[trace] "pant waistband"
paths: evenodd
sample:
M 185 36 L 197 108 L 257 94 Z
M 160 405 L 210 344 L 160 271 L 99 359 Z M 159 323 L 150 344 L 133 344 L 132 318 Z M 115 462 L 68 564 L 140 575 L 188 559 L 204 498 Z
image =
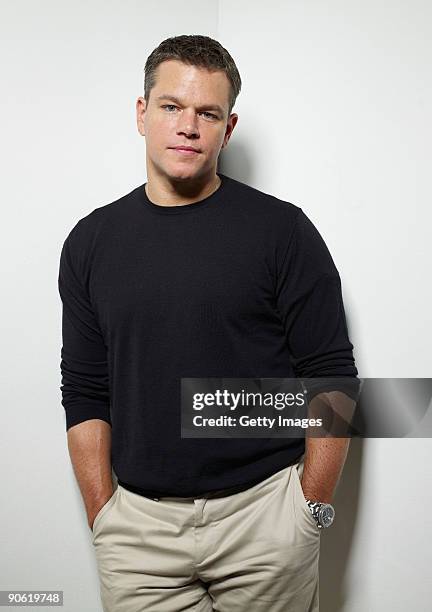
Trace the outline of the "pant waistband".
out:
M 264 478 L 260 478 L 248 483 L 214 491 L 209 491 L 190 496 L 175 496 L 166 494 L 162 494 L 159 492 L 141 488 L 134 485 L 131 485 L 120 480 L 118 480 L 118 484 L 124 488 L 132 492 L 157 501 L 162 498 L 166 497 L 184 499 L 223 497 L 246 490 L 262 481 Z
M 165 494 L 161 494 L 161 492 L 141 488 L 122 481 L 118 479 L 118 484 L 124 488 L 132 492 L 157 501 L 165 497 L 183 499 L 205 498 L 222 497 L 228 496 L 248 489 L 261 482 L 271 476 L 267 476 L 239 485 L 214 491 L 209 491 L 189 496 L 182 496 Z M 303 455 L 302 455 L 289 465 L 293 465 L 303 460 Z

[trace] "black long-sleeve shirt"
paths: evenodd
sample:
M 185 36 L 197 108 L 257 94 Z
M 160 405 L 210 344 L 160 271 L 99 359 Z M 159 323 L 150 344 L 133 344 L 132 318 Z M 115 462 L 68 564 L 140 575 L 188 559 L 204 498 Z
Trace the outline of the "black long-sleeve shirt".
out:
M 254 483 L 295 462 L 304 452 L 304 439 L 294 438 L 212 439 L 180 438 L 180 382 L 182 377 L 210 378 L 313 377 L 354 377 L 358 375 L 347 331 L 339 274 L 322 237 L 301 208 L 219 173 L 222 183 L 214 193 L 196 203 L 165 207 L 149 201 L 143 184 L 114 202 L 98 207 L 77 222 L 65 240 L 61 252 L 58 285 L 63 305 L 61 362 L 62 400 L 66 415 L 66 429 L 91 418 L 101 419 L 112 425 L 112 466 L 121 485 L 160 496 L 196 496 L 204 492 Z

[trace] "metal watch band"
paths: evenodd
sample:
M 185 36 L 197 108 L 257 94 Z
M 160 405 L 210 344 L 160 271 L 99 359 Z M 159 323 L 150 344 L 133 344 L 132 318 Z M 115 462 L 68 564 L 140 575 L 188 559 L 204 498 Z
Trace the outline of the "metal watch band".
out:
M 319 529 L 330 527 L 333 522 L 335 514 L 335 510 L 331 504 L 306 499 L 306 502 L 317 525 Z

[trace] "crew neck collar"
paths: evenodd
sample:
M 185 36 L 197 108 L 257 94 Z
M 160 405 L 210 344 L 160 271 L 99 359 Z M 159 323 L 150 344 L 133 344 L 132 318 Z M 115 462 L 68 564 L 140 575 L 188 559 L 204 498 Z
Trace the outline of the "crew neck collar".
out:
M 217 173 L 221 181 L 220 185 L 214 192 L 202 199 L 193 203 L 178 205 L 161 205 L 153 203 L 148 197 L 145 189 L 146 183 L 137 188 L 140 201 L 150 210 L 158 214 L 170 215 L 173 214 L 185 214 L 200 210 L 213 205 L 217 205 L 221 203 L 228 179 L 223 173 Z

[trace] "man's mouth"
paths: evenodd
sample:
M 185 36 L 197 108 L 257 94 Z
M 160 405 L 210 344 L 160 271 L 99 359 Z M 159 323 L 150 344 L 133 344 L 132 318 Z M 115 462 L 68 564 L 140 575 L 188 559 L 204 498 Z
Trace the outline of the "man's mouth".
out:
M 189 156 L 197 155 L 199 152 L 198 150 L 193 148 L 194 147 L 186 147 L 178 146 L 180 147 L 176 147 L 170 148 L 174 151 L 182 155 Z

